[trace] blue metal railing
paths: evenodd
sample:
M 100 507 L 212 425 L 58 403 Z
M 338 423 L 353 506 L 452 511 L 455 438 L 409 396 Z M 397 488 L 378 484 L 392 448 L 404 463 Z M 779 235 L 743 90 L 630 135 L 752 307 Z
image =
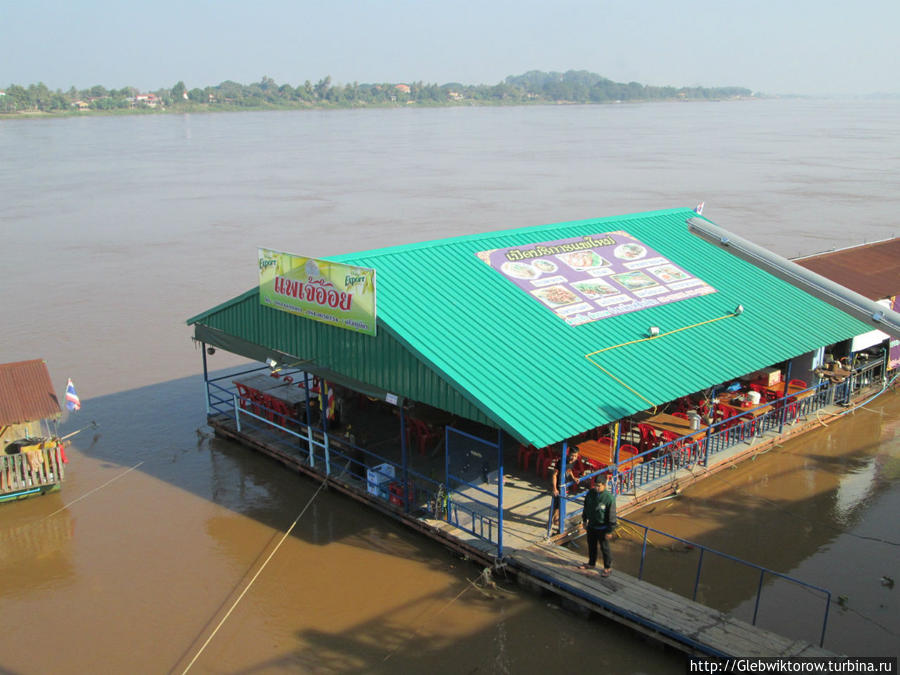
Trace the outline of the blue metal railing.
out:
M 628 523 L 644 530 L 638 578 L 642 580 L 647 548 L 648 533 L 652 532 L 683 543 L 700 551 L 694 584 L 692 600 L 696 600 L 705 552 L 759 571 L 759 576 L 752 620 L 752 626 L 757 624 L 764 579 L 767 575 L 781 579 L 804 588 L 824 594 L 825 598 L 824 613 L 819 642 L 819 646 L 823 646 L 826 632 L 831 602 L 831 592 L 824 588 L 810 584 L 790 576 L 702 545 L 621 517 L 620 521 Z
M 267 367 L 234 373 L 207 381 L 208 410 L 233 418 L 239 431 L 250 430 L 271 442 L 297 451 L 298 457 L 312 467 L 321 466 L 327 474 L 345 476 L 366 486 L 370 471 L 396 484 L 396 493 L 388 489 L 385 495 L 380 492 L 372 495 L 404 508 L 408 513 L 417 505 L 435 518 L 446 521 L 478 538 L 500 546 L 500 518 L 484 514 L 477 505 L 496 514 L 499 506 L 466 496 L 473 506 L 459 503 L 446 490 L 444 484 L 407 467 L 408 479 L 404 487 L 401 464 L 370 450 L 356 445 L 340 435 L 324 434 L 321 429 L 282 415 L 258 402 L 247 402 L 240 399 L 234 387 L 220 384 L 223 380 L 231 380 L 243 374 L 266 371 Z M 496 498 L 495 494 L 476 485 L 454 478 L 459 483 Z M 378 469 L 382 465 L 388 465 L 394 468 L 393 475 Z
M 642 463 L 634 463 L 630 460 L 620 461 L 615 474 L 626 474 L 627 478 L 614 481 L 614 487 L 619 493 L 623 488 L 634 490 L 672 474 L 679 469 L 697 464 L 706 465 L 709 456 L 723 451 L 742 443 L 749 443 L 766 432 L 782 433 L 785 426 L 812 415 L 826 406 L 848 401 L 855 393 L 884 377 L 884 362 L 880 360 L 856 370 L 844 382 L 836 384 L 825 382 L 743 411 L 740 416 L 726 419 L 712 425 L 705 431 L 699 431 L 644 451 L 637 455 Z M 754 418 L 752 413 L 764 408 L 771 408 Z

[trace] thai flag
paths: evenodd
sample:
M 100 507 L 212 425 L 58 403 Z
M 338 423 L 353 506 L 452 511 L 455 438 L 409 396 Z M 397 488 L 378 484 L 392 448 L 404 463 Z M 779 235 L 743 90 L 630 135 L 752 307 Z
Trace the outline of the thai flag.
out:
M 65 397 L 68 410 L 73 411 L 78 411 L 80 408 L 80 400 L 77 394 L 71 379 L 69 377 L 66 389 Z
M 696 214 L 701 215 L 705 204 L 705 202 L 700 202 L 693 210 Z

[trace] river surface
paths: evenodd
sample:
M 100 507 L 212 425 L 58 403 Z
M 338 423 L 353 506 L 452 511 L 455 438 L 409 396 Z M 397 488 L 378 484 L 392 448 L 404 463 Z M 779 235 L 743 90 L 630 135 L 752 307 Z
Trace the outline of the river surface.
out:
M 205 434 L 201 358 L 184 320 L 255 286 L 257 246 L 317 256 L 512 227 L 693 205 L 704 200 L 711 220 L 783 255 L 793 256 L 895 236 L 900 205 L 900 102 L 775 100 L 754 102 L 333 111 L 0 120 L 0 263 L 2 267 L 0 362 L 45 358 L 59 395 L 71 376 L 82 400 L 82 411 L 62 417 L 61 433 L 81 432 L 72 438 L 66 484 L 58 494 L 0 506 L 0 604 L 6 617 L 0 639 L 0 673 L 180 672 L 228 673 L 343 672 L 549 673 L 591 665 L 605 672 L 684 672 L 684 659 L 608 622 L 584 618 L 520 587 L 474 588 L 479 569 L 406 529 L 265 459 Z M 861 411 L 640 514 L 649 524 L 831 589 L 844 605 L 833 609 L 826 647 L 853 654 L 893 655 L 900 640 L 897 595 L 880 577 L 898 578 L 898 406 L 896 394 L 885 394 Z M 755 596 L 755 588 L 712 569 L 701 586 L 703 601 L 741 613 Z M 220 350 L 209 362 L 215 372 L 238 363 Z M 257 578 L 253 576 L 302 512 L 296 526 Z M 633 544 L 618 542 L 623 565 L 633 563 Z M 251 587 L 217 631 L 216 627 L 252 579 Z

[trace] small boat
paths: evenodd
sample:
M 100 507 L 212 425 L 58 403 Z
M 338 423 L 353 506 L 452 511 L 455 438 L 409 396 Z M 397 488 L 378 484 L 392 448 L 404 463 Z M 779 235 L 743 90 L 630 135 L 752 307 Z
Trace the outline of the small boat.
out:
M 0 503 L 25 498 L 59 490 L 64 476 L 65 455 L 63 441 L 58 437 L 57 424 L 61 411 L 46 364 L 42 359 L 0 364 Z

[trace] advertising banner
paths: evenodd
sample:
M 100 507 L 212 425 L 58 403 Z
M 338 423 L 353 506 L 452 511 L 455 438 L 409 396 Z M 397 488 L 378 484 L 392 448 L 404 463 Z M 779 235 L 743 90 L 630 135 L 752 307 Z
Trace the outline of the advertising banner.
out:
M 258 254 L 260 301 L 262 305 L 341 328 L 375 336 L 376 327 L 375 270 L 260 248 Z
M 607 233 L 479 252 L 477 256 L 570 325 L 575 326 L 626 313 L 716 292 L 712 287 L 625 232 L 618 231 Z

